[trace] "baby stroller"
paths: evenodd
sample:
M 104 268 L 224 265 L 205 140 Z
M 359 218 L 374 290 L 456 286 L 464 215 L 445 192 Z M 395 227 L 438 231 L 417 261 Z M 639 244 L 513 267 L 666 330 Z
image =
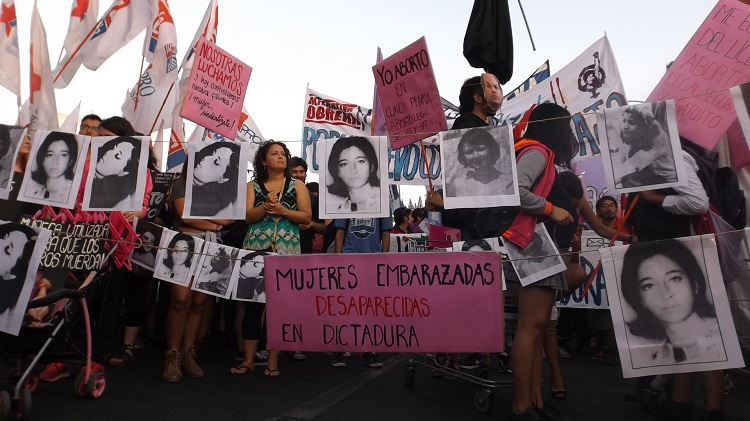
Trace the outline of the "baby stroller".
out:
M 73 391 L 75 396 L 95 399 L 102 396 L 106 387 L 106 379 L 104 373 L 92 370 L 92 333 L 88 302 L 97 297 L 102 282 L 109 274 L 108 270 L 90 272 L 81 280 L 69 272 L 66 288 L 29 302 L 27 310 L 53 306 L 52 316 L 48 321 L 40 322 L 27 315 L 18 337 L 0 333 L 0 359 L 15 362 L 10 370 L 10 387 L 0 388 L 0 421 L 10 419 L 29 419 L 32 407 L 31 394 L 39 384 L 39 372 L 35 369 L 40 364 L 55 362 L 78 364 L 83 360 L 85 367 L 74 380 Z M 117 240 L 106 245 L 108 251 L 104 260 L 111 267 L 128 266 L 127 256 L 138 237 L 128 226 L 124 228 L 120 221 L 113 225 Z

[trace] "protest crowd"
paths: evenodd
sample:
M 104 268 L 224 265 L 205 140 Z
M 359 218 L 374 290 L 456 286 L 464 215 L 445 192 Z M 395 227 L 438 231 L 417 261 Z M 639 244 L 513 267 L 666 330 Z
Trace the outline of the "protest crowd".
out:
M 464 374 L 492 368 L 513 383 L 508 420 L 566 420 L 550 401 L 567 399 L 565 359 L 574 352 L 622 370 L 634 387 L 624 398 L 659 420 L 722 420 L 730 370 L 744 368 L 749 325 L 736 292 L 750 286 L 742 165 L 720 165 L 714 149 L 730 125 L 697 124 L 684 94 L 673 80 L 690 57 L 679 56 L 646 104 L 627 104 L 606 36 L 559 73 L 575 90 L 562 102 L 539 81 L 552 76 L 540 70 L 514 92 L 503 92 L 510 75 L 506 57 L 456 86 L 458 108 L 440 99 L 424 37 L 372 67 L 379 103 L 371 110 L 308 90 L 302 143 L 264 140 L 242 105 L 250 67 L 215 45 L 216 0 L 212 0 L 182 66 L 182 78 L 150 66 L 141 81 L 165 79 L 153 89 L 174 87 L 178 100 L 165 115 L 77 116 L 59 125 L 46 100 L 74 76 L 65 56 L 14 121 L 0 126 L 0 356 L 29 344 L 28 333 L 58 324 L 67 301 L 44 301 L 63 290 L 87 290 L 84 308 L 89 353 L 37 363 L 39 381 L 50 383 L 78 375 L 81 395 L 102 396 L 106 374 L 141 361 L 144 346 L 158 348 L 163 361 L 160 379 L 169 385 L 207 376 L 202 366 L 210 346 L 231 348 L 235 361 L 226 361 L 226 375 L 237 377 L 260 371 L 265 379 L 276 379 L 313 353 L 325 353 L 333 369 L 356 363 L 381 370 L 386 353 L 419 353 L 435 381 L 465 379 Z M 743 129 L 750 134 L 750 70 L 739 77 L 704 89 L 728 91 Z M 133 1 L 148 25 L 162 24 L 148 58 L 152 65 L 171 60 L 168 20 L 152 19 L 150 2 Z M 422 180 L 427 192 L 417 205 L 402 203 L 397 186 L 399 178 Z M 24 405 L 18 393 L 2 392 L 0 420 Z M 583 170 L 584 157 L 603 162 L 604 171 Z M 86 68 L 107 60 L 84 48 Z M 183 117 L 198 124 L 197 133 L 185 140 Z M 171 139 L 152 138 L 164 122 L 171 125 Z M 451 318 L 477 329 L 454 329 Z M 160 13 L 169 13 L 166 0 L 157 0 Z M 143 90 L 138 84 L 127 101 L 136 100 Z M 750 17 L 750 6 L 738 2 L 738 10 Z M 482 54 L 464 51 L 470 62 Z M 317 173 L 319 182 L 308 182 L 309 173 Z M 699 387 L 703 402 L 694 402 Z

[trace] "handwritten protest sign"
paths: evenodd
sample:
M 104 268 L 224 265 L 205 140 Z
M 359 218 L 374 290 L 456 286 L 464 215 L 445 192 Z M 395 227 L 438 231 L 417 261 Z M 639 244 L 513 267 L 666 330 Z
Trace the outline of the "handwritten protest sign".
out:
M 423 37 L 372 67 L 378 93 L 383 109 L 391 146 L 394 149 L 413 143 L 448 128 L 431 61 L 427 49 L 426 41 Z
M 649 96 L 647 102 L 653 102 L 668 99 L 676 99 L 677 124 L 681 135 L 708 149 L 712 150 L 736 119 L 732 98 L 728 88 L 750 81 L 750 6 L 734 0 L 720 0 L 673 63 Z
M 302 147 L 301 156 L 308 164 L 311 173 L 319 172 L 318 151 L 318 145 L 320 141 L 348 136 L 371 136 L 372 110 L 319 93 L 307 88 L 306 94 L 305 109 L 303 120 Z
M 423 141 L 425 147 L 423 150 L 420 144 L 410 144 L 398 149 L 388 149 L 388 164 L 389 178 L 393 183 L 402 184 L 412 184 L 427 185 L 431 182 L 442 179 L 442 167 L 440 155 L 440 149 L 437 136 L 433 136 Z M 427 166 L 424 165 L 427 160 Z
M 167 194 L 168 194 L 172 183 L 177 174 L 171 173 L 155 172 L 151 172 L 152 178 L 152 191 L 149 200 L 148 209 L 144 219 L 153 222 L 166 202 Z
M 572 294 L 561 299 L 559 304 L 563 307 L 580 308 L 609 309 L 609 303 L 606 287 L 604 271 L 600 270 L 597 274 L 586 295 L 582 296 L 586 281 L 581 285 Z M 584 269 L 588 278 L 599 263 L 600 259 L 598 248 L 607 247 L 609 241 L 588 230 L 584 230 L 581 236 L 581 245 L 580 264 Z M 618 242 L 615 244 L 619 245 L 622 243 Z
M 245 95 L 252 68 L 206 39 L 201 38 L 195 59 L 180 116 L 227 137 L 233 138 L 238 130 Z
M 502 325 L 503 318 L 499 260 L 496 253 L 428 252 L 419 254 L 419 259 L 405 259 L 400 254 L 351 254 L 344 259 L 334 255 L 269 256 L 265 258 L 265 276 L 267 300 L 268 348 L 286 350 L 301 349 L 313 351 L 446 352 L 491 352 L 503 350 Z
M 41 266 L 45 268 L 62 268 L 72 270 L 99 270 L 105 261 L 106 255 L 105 243 L 109 236 L 109 223 L 80 223 L 58 222 L 45 219 L 32 219 L 28 217 L 21 217 L 21 224 L 27 225 L 33 228 L 43 228 L 51 231 L 50 238 L 41 261 Z

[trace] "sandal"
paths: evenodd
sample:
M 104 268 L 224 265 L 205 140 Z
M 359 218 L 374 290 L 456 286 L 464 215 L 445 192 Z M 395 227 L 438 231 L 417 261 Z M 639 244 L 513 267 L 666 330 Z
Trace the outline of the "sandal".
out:
M 108 360 L 108 364 L 112 366 L 124 366 L 132 362 L 134 357 L 135 349 L 135 344 L 124 344 L 120 352 Z
M 278 369 L 274 369 L 266 368 L 264 371 L 263 375 L 265 378 L 272 379 L 278 378 L 280 376 L 280 372 Z
M 553 389 L 552 388 L 551 393 L 552 398 L 559 400 L 565 400 L 567 396 L 566 394 L 566 390 L 562 389 L 563 390 L 557 390 Z
M 249 372 L 254 370 L 254 366 L 239 365 L 230 369 L 230 370 L 229 374 L 233 376 L 241 376 L 246 374 Z

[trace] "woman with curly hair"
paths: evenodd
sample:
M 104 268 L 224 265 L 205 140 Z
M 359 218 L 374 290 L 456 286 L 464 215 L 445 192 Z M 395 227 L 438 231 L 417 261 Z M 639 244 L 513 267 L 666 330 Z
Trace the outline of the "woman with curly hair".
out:
M 309 224 L 311 219 L 310 196 L 303 182 L 292 178 L 288 164 L 291 156 L 286 146 L 281 142 L 269 141 L 261 146 L 256 154 L 253 164 L 255 177 L 247 186 L 246 221 L 249 225 L 243 244 L 243 249 L 262 251 L 268 251 L 280 254 L 299 254 L 301 250 L 299 228 L 299 224 Z M 247 302 L 245 306 L 245 313 L 242 323 L 242 332 L 244 355 L 243 361 L 229 371 L 231 375 L 242 375 L 254 369 L 254 359 L 261 333 L 265 310 L 265 303 Z M 279 376 L 279 350 L 269 350 L 268 365 L 263 375 L 267 378 L 275 378 Z

